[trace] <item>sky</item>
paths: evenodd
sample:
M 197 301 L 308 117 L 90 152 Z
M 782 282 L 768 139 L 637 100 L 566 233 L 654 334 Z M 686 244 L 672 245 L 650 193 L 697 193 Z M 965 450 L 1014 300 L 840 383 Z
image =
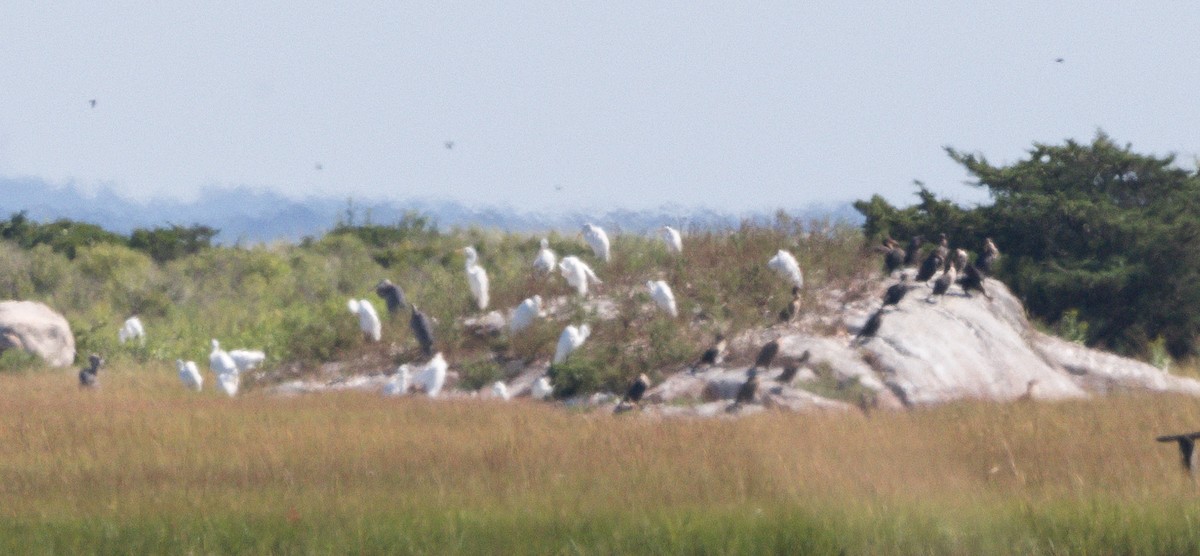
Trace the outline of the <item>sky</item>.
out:
M 922 2 L 521 2 L 42 2 L 11 0 L 0 7 L 0 179 L 37 178 L 53 186 L 106 187 L 134 199 L 195 197 L 202 188 L 246 186 L 280 192 L 290 197 L 327 196 L 385 200 L 436 199 L 546 211 L 586 208 L 650 208 L 669 204 L 741 211 L 844 202 L 879 194 L 898 205 L 914 202 L 914 180 L 963 203 L 987 202 L 986 191 L 963 184 L 970 178 L 942 149 L 946 146 L 981 154 L 996 163 L 1016 161 L 1036 142 L 1089 141 L 1099 129 L 1140 153 L 1177 154 L 1181 165 L 1193 168 L 1200 153 L 1200 62 L 1200 1 Z

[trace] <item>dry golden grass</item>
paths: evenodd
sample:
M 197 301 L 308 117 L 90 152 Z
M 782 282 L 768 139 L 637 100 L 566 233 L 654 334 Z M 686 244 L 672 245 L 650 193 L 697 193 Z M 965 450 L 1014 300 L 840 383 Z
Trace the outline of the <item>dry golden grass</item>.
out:
M 180 389 L 170 368 L 112 370 L 99 391 L 80 391 L 69 374 L 55 371 L 0 376 L 0 499 L 0 520 L 22 525 L 6 532 L 46 538 L 36 524 L 50 524 L 76 540 L 47 543 L 48 551 L 89 545 L 94 536 L 167 535 L 165 540 L 132 551 L 323 551 L 322 547 L 371 551 L 403 537 L 411 550 L 443 552 L 420 537 L 461 540 L 445 552 L 479 552 L 463 531 L 500 530 L 511 533 L 511 546 L 558 552 L 576 537 L 617 551 L 638 550 L 629 538 L 673 538 L 696 529 L 733 528 L 710 542 L 735 539 L 741 518 L 761 514 L 783 532 L 803 521 L 816 539 L 822 531 L 839 533 L 810 549 L 885 552 L 1059 551 L 1103 546 L 1115 534 L 1132 551 L 1169 551 L 1199 538 L 1196 490 L 1180 471 L 1176 447 L 1154 442 L 1156 434 L 1200 429 L 1200 407 L 1194 399 L 1168 396 L 1121 396 L 1091 401 L 1021 404 L 964 403 L 903 413 L 812 415 L 770 413 L 734 420 L 658 420 L 575 413 L 542 403 L 389 399 L 363 393 L 280 398 L 256 392 L 232 400 L 210 391 L 196 394 Z M 786 537 L 753 537 L 753 543 L 698 547 L 703 551 L 769 551 Z M 274 544 L 209 544 L 211 534 L 230 535 L 230 527 L 249 538 L 265 534 Z M 525 521 L 564 536 L 546 545 L 526 545 Z M 292 538 L 296 524 L 308 524 L 314 537 Z M 377 525 L 394 519 L 411 538 Z M 138 530 L 144 523 L 162 523 L 163 532 Z M 747 532 L 763 524 L 746 522 Z

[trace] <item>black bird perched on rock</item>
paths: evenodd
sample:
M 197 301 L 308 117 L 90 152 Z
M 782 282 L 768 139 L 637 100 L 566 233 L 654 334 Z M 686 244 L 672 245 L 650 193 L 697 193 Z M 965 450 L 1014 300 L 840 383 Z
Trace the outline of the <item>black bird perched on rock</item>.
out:
M 1200 432 L 1193 432 L 1185 434 L 1160 436 L 1155 439 L 1160 442 L 1169 442 L 1173 441 L 1177 442 L 1179 447 L 1183 466 L 1185 471 L 1190 474 L 1194 472 L 1195 439 L 1200 438 Z
M 639 404 L 650 385 L 650 380 L 646 374 L 642 373 L 637 378 L 629 387 L 622 401 L 624 403 Z
M 992 275 L 994 268 L 994 264 L 1000 253 L 990 238 L 985 238 L 985 242 L 983 252 L 977 261 L 977 266 L 980 271 L 988 275 Z
M 98 386 L 98 371 L 105 361 L 97 354 L 94 353 L 89 356 L 89 366 L 82 368 L 78 376 L 81 387 L 92 388 Z
M 798 316 L 801 305 L 801 289 L 797 286 L 793 286 L 792 291 L 792 298 L 788 305 L 779 314 L 780 321 L 790 323 Z
M 410 327 L 421 348 L 424 355 L 428 357 L 433 355 L 432 347 L 434 342 L 433 329 L 430 319 L 425 314 L 420 311 L 416 305 L 412 305 L 412 315 L 410 321 Z
M 912 237 L 905 251 L 905 257 L 903 263 L 905 267 L 912 266 L 916 263 L 920 248 L 924 240 L 922 236 L 918 235 Z
M 747 403 L 753 403 L 757 390 L 759 384 L 758 373 L 757 369 L 752 368 L 747 371 L 747 379 L 739 389 L 735 399 L 735 404 L 739 405 Z
M 719 333 L 715 335 L 714 344 L 703 353 L 697 363 L 692 366 L 691 372 L 694 374 L 698 366 L 703 365 L 709 365 L 707 366 L 722 364 L 727 344 L 724 335 Z
M 375 288 L 375 293 L 380 297 L 384 299 L 388 312 L 393 315 L 403 308 L 407 305 L 405 296 L 403 290 L 388 279 L 385 278 L 378 283 Z
M 951 266 L 936 279 L 933 286 L 933 290 L 931 295 L 926 301 L 932 301 L 933 297 L 945 295 L 948 291 L 951 285 L 956 282 L 957 272 L 954 266 Z
M 908 279 L 907 275 L 902 275 L 899 282 L 889 287 L 886 291 L 883 300 L 883 306 L 897 305 L 909 291 Z
M 755 361 L 753 368 L 760 368 L 764 369 L 768 368 L 779 351 L 780 346 L 778 340 L 772 340 L 763 346 L 758 355 Z
M 947 234 L 943 233 L 939 233 L 939 244 L 934 251 L 944 260 L 948 259 L 950 253 Z
M 872 315 L 866 322 L 855 337 L 855 341 L 860 342 L 864 342 L 871 337 L 873 337 L 880 329 L 882 321 L 883 309 L 881 308 Z
M 969 257 L 967 252 L 962 249 L 955 249 L 952 263 L 959 272 L 963 271 L 969 262 Z
M 991 300 L 990 296 L 986 291 L 984 287 L 984 275 L 979 271 L 975 265 L 969 264 L 965 267 L 963 276 L 957 280 L 963 289 L 965 294 L 969 297 L 972 290 L 979 291 L 986 299 Z
M 896 270 L 903 267 L 906 255 L 906 251 L 900 247 L 898 243 L 889 237 L 884 239 L 884 246 L 885 250 L 884 259 L 886 272 L 890 274 Z
M 938 255 L 937 251 L 932 251 L 926 258 L 921 265 L 915 278 L 916 282 L 926 282 L 932 278 L 943 265 L 945 259 Z
M 784 368 L 783 372 L 775 379 L 782 384 L 790 384 L 794 379 L 800 367 L 804 365 L 810 358 L 811 354 L 809 350 L 805 350 L 799 358 L 789 357 L 780 360 Z

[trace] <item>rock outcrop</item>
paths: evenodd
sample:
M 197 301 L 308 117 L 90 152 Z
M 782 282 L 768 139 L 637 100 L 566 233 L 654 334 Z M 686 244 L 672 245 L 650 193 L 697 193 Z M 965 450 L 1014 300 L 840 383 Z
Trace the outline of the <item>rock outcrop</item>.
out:
M 13 348 L 19 348 L 40 357 L 49 365 L 55 367 L 71 366 L 75 356 L 75 341 L 68 322 L 63 316 L 42 303 L 29 301 L 2 301 L 0 305 L 0 352 Z

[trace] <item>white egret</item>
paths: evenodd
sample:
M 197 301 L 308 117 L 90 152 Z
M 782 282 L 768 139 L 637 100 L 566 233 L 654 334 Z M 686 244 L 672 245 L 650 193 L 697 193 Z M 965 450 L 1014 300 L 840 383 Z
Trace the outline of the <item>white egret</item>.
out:
M 603 229 L 590 223 L 583 225 L 583 234 L 584 238 L 591 248 L 595 256 L 601 260 L 607 262 L 610 258 L 610 243 L 606 233 Z
M 202 391 L 203 378 L 198 369 L 194 361 L 190 361 L 177 360 L 176 363 L 180 380 L 185 387 L 195 391 Z
M 549 380 L 546 376 L 541 376 L 531 385 L 530 394 L 533 399 L 538 400 L 543 400 L 550 396 L 553 392 L 553 388 Z
M 590 334 L 590 326 L 585 323 L 577 327 L 573 325 L 566 326 L 560 336 L 553 361 L 554 364 L 559 364 L 566 360 L 570 353 L 579 348 L 586 340 Z
M 448 365 L 440 351 L 424 366 L 424 367 L 414 378 L 414 383 L 430 397 L 436 397 L 442 389 L 445 383 Z
M 236 373 L 228 373 L 224 374 L 219 374 L 217 377 L 219 386 L 228 396 L 233 397 L 238 393 L 240 382 L 240 375 Z
M 227 352 L 233 360 L 239 372 L 247 371 L 256 367 L 265 361 L 265 352 L 258 350 L 237 349 Z
M 667 311 L 673 318 L 678 316 L 675 298 L 671 289 L 665 281 L 661 280 L 653 281 L 653 280 L 646 283 L 648 289 L 651 296 L 655 302 L 662 310 Z
M 493 384 L 492 393 L 494 397 L 506 401 L 510 400 L 510 394 L 505 383 L 501 381 L 498 381 Z
M 143 325 L 138 316 L 132 316 L 125 321 L 118 333 L 119 342 L 123 344 L 130 340 L 137 339 L 143 344 L 145 343 L 145 331 Z
M 236 364 L 229 354 L 220 348 L 218 340 L 212 339 L 212 348 L 209 361 L 211 371 L 218 376 L 226 374 L 236 374 L 239 372 Z
M 768 267 L 774 270 L 782 276 L 790 281 L 795 287 L 803 287 L 803 279 L 800 267 L 794 256 L 787 251 L 782 249 L 777 252 L 775 256 L 768 261 Z
M 540 316 L 542 308 L 542 299 L 540 295 L 535 295 L 526 299 L 513 310 L 509 325 L 510 333 L 516 333 L 528 327 Z
M 348 306 L 350 312 L 358 317 L 360 329 L 364 335 L 377 342 L 381 340 L 381 322 L 372 304 L 367 299 L 349 299 Z
M 397 371 L 383 387 L 382 394 L 386 396 L 402 396 L 408 394 L 412 383 L 412 373 L 409 365 L 405 364 L 398 367 Z
M 480 310 L 485 310 L 489 302 L 489 283 L 487 273 L 485 269 L 477 264 L 478 258 L 476 250 L 469 246 L 462 249 L 466 257 L 465 268 L 471 292 L 476 301 L 477 305 Z
M 660 228 L 660 234 L 662 239 L 665 244 L 668 251 L 674 254 L 681 254 L 683 249 L 681 235 L 679 231 L 669 226 L 665 225 Z
M 537 272 L 545 274 L 551 273 L 555 269 L 557 261 L 556 254 L 549 247 L 548 239 L 542 238 L 540 241 L 540 248 L 536 257 L 533 263 L 533 267 Z
M 569 285 L 576 289 L 577 293 L 581 296 L 586 296 L 589 288 L 589 282 L 597 284 L 603 284 L 590 267 L 576 256 L 568 256 L 563 258 L 559 265 L 562 276 L 566 279 Z

